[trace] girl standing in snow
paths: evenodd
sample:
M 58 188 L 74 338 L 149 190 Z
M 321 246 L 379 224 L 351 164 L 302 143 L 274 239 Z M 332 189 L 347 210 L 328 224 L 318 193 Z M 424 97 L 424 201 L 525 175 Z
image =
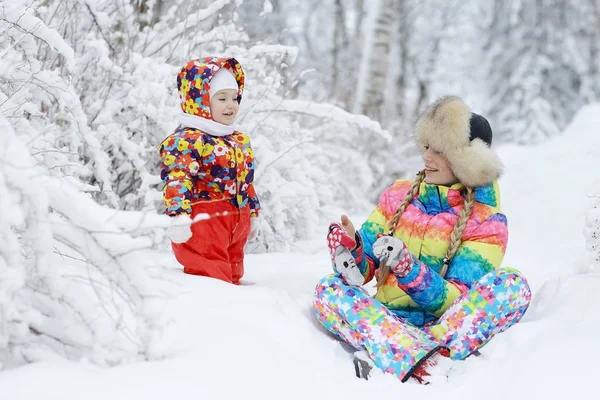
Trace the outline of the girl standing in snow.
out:
M 474 353 L 495 336 L 519 321 L 528 307 L 532 295 L 527 282 L 517 270 L 500 267 L 508 240 L 507 219 L 500 209 L 498 178 L 502 169 L 501 161 L 491 149 L 492 129 L 485 118 L 472 112 L 460 98 L 449 96 L 440 99 L 425 110 L 416 125 L 416 141 L 421 151 L 425 166 L 414 181 L 397 180 L 383 192 L 376 208 L 357 232 L 347 217 L 342 216 L 342 224 L 330 224 L 328 243 L 336 273 L 323 278 L 316 287 L 314 305 L 318 318 L 325 328 L 357 349 L 355 364 L 357 376 L 367 378 L 372 365 L 405 381 L 412 377 L 423 384 L 450 367 L 451 360 L 462 360 Z M 377 292 L 373 298 L 361 286 L 369 281 L 377 275 Z
M 257 234 L 257 219 L 260 207 L 254 184 L 254 157 L 248 136 L 235 130 L 233 124 L 238 113 L 244 85 L 244 73 L 238 61 L 233 58 L 208 57 L 189 61 L 176 76 L 182 112 L 180 119 L 181 125 L 159 145 L 161 164 L 161 177 L 164 183 L 163 195 L 167 214 L 176 218 L 168 232 L 176 258 L 184 267 L 185 273 L 212 277 L 238 285 L 244 273 L 244 246 L 247 240 L 253 240 Z

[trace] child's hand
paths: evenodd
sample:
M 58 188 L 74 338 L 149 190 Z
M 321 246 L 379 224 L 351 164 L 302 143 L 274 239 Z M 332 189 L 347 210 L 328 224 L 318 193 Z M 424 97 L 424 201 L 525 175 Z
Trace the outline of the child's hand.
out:
M 400 239 L 392 236 L 380 235 L 373 245 L 373 254 L 379 259 L 380 263 L 384 263 L 388 265 L 393 273 L 399 277 L 404 277 L 411 271 L 414 261 L 404 242 Z
M 175 243 L 184 243 L 188 241 L 192 235 L 191 226 L 192 220 L 188 214 L 181 214 L 174 217 L 172 217 L 171 224 L 167 229 L 167 234 L 170 239 Z
M 341 221 L 342 225 L 350 237 L 355 238 L 356 231 L 353 224 L 346 215 L 342 215 L 341 217 Z
M 358 286 L 364 284 L 364 278 L 359 269 L 354 258 L 351 253 L 357 246 L 357 242 L 355 238 L 355 231 L 353 226 L 346 216 L 342 216 L 342 224 L 338 223 L 330 223 L 329 230 L 327 237 L 327 241 L 329 250 L 333 265 L 335 271 L 341 274 L 348 284 Z
M 330 254 L 331 258 L 334 259 L 337 247 L 341 246 L 346 248 L 351 251 L 352 251 L 356 248 L 357 244 L 355 237 L 355 232 L 351 222 L 346 218 L 347 223 L 348 222 L 351 229 L 352 236 L 343 224 L 344 220 L 342 217 L 342 224 L 338 223 L 330 223 L 329 230 L 327 236 L 327 241 Z
M 256 239 L 258 235 L 258 217 L 251 217 L 251 225 L 250 232 L 248 237 L 248 241 L 252 241 Z

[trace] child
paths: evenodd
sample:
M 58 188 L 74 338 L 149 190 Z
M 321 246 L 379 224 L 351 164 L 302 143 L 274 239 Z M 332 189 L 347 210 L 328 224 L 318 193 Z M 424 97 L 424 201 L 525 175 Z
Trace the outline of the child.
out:
M 238 61 L 233 58 L 206 57 L 189 61 L 176 76 L 182 112 L 180 119 L 181 125 L 163 141 L 159 148 L 161 160 L 161 178 L 165 184 L 163 194 L 167 214 L 176 218 L 168 232 L 176 258 L 184 267 L 185 273 L 215 278 L 238 285 L 244 273 L 244 244 L 257 237 L 257 219 L 260 207 L 254 184 L 254 156 L 248 136 L 235 130 L 233 124 L 238 113 L 244 85 L 244 73 Z
M 475 353 L 494 337 L 520 321 L 529 306 L 531 292 L 526 280 L 519 271 L 501 266 L 508 240 L 507 217 L 501 212 L 498 179 L 502 170 L 501 159 L 491 150 L 492 130 L 486 118 L 472 112 L 460 98 L 447 95 L 426 109 L 416 125 L 416 141 L 421 150 L 424 165 L 414 181 L 398 179 L 384 191 L 376 208 L 358 232 L 347 217 L 329 227 L 328 242 L 336 273 L 323 278 L 316 287 L 314 305 L 317 316 L 324 327 L 357 349 L 355 367 L 358 377 L 368 378 L 371 367 L 376 367 L 399 378 L 403 382 L 413 378 L 424 384 L 451 368 L 452 360 L 462 360 Z M 372 297 L 361 287 L 375 276 L 378 280 L 376 296 Z

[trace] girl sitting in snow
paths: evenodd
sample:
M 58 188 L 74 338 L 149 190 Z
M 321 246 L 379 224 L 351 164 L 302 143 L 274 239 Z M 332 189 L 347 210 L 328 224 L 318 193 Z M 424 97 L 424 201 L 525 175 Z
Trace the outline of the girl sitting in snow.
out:
M 425 166 L 414 181 L 397 180 L 383 192 L 376 208 L 357 233 L 348 218 L 342 215 L 342 224 L 330 224 L 328 243 L 336 273 L 323 278 L 316 287 L 314 305 L 318 318 L 325 328 L 358 350 L 355 354 L 356 376 L 367 378 L 373 365 L 405 382 L 411 377 L 422 383 L 428 383 L 434 375 L 445 373 L 453 360 L 462 360 L 474 353 L 495 336 L 519 321 L 528 307 L 531 295 L 527 282 L 516 269 L 500 268 L 508 240 L 507 219 L 500 209 L 498 180 L 503 164 L 491 149 L 492 131 L 486 118 L 472 112 L 460 98 L 449 96 L 440 99 L 425 110 L 416 125 L 416 140 L 421 151 Z M 373 299 L 361 286 L 369 281 L 377 275 L 377 292 Z
M 181 125 L 163 141 L 159 148 L 161 160 L 161 177 L 164 183 L 163 195 L 167 214 L 177 218 L 168 232 L 176 258 L 183 265 L 185 273 L 215 278 L 238 285 L 244 273 L 244 246 L 247 240 L 253 240 L 257 234 L 256 219 L 259 213 L 260 205 L 254 186 L 254 157 L 248 136 L 236 131 L 233 124 L 238 113 L 244 85 L 244 73 L 240 64 L 233 58 L 207 58 L 190 60 L 176 76 L 182 112 L 180 119 Z

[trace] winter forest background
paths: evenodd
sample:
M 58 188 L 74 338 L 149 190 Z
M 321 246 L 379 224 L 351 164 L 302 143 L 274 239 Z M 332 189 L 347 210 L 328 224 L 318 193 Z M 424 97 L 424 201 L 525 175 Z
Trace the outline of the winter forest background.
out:
M 252 253 L 287 252 L 299 241 L 323 234 L 324 224 L 340 213 L 367 208 L 394 178 L 415 174 L 419 157 L 410 139 L 412 123 L 427 104 L 444 94 L 461 95 L 475 111 L 488 117 L 495 132 L 494 144 L 510 143 L 534 147 L 561 133 L 579 109 L 600 99 L 600 0 L 245 0 L 0 0 L 0 307 L 0 370 L 40 360 L 83 359 L 104 366 L 162 357 L 163 349 L 157 333 L 166 320 L 159 305 L 165 294 L 154 284 L 161 279 L 161 255 L 170 251 L 164 230 L 170 224 L 162 209 L 157 144 L 175 128 L 179 108 L 175 74 L 188 59 L 211 55 L 237 57 L 248 76 L 239 122 L 252 139 L 258 162 L 256 186 L 264 208 L 259 239 L 247 248 Z M 590 180 L 590 209 L 585 230 L 595 262 L 600 264 L 600 187 Z

